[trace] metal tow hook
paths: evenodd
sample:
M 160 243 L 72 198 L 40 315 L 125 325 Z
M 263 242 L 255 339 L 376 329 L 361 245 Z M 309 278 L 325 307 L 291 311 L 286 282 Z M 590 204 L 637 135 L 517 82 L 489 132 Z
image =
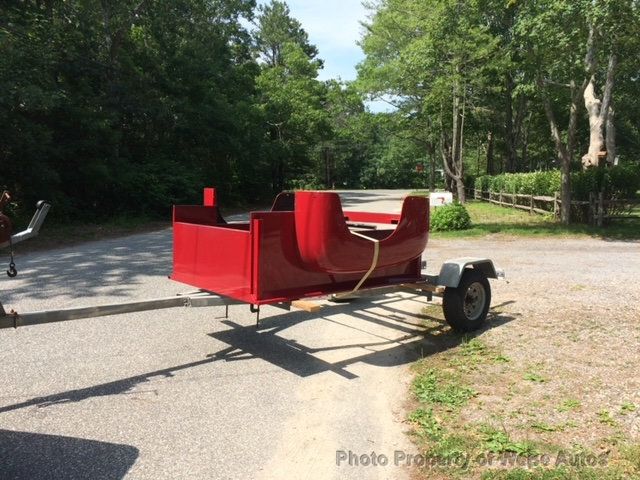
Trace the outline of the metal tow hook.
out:
M 6 273 L 8 276 L 8 277 L 12 278 L 16 277 L 18 273 L 15 267 L 15 264 L 12 260 L 9 264 L 9 268 L 6 272 Z
M 6 272 L 8 276 L 8 277 L 12 278 L 16 277 L 18 273 L 15 267 L 13 246 L 11 237 L 9 238 L 10 258 L 9 268 Z

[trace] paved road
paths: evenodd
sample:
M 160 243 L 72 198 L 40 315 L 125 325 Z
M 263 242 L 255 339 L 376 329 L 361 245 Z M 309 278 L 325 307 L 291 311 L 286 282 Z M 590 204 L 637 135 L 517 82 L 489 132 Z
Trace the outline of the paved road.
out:
M 408 365 L 425 347 L 418 318 L 412 316 L 422 308 L 423 299 L 386 297 L 374 301 L 328 306 L 318 314 L 264 308 L 262 314 L 268 328 L 257 332 L 248 306 L 231 306 L 229 320 L 224 320 L 222 308 L 164 310 L 0 331 L 0 478 L 219 479 L 268 478 L 403 478 L 409 471 L 392 465 L 394 450 L 412 451 L 402 421 L 409 375 Z M 170 295 L 190 289 L 166 279 L 171 267 L 171 230 L 167 230 L 18 256 L 19 278 L 0 280 L 0 298 L 6 306 L 28 311 Z M 346 208 L 358 205 L 375 210 L 399 210 L 403 192 L 394 191 L 341 192 Z M 363 454 L 374 452 L 391 458 L 387 467 L 336 465 L 337 450 Z

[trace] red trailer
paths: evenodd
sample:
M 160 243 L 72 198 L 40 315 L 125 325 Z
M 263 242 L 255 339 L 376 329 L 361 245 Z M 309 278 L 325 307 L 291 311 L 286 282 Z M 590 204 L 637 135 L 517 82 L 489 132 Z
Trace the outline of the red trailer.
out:
M 209 306 L 245 303 L 259 316 L 260 304 L 275 304 L 288 307 L 292 305 L 312 311 L 318 307 L 301 299 L 330 296 L 334 300 L 346 300 L 361 296 L 402 290 L 427 295 L 442 295 L 445 318 L 454 329 L 465 331 L 481 328 L 488 312 L 491 296 L 488 278 L 497 278 L 501 274 L 489 259 L 465 258 L 444 262 L 437 276 L 423 274 L 422 255 L 427 244 L 429 228 L 429 199 L 419 196 L 409 196 L 404 199 L 400 214 L 353 211 L 343 211 L 338 193 L 314 191 L 285 192 L 278 195 L 269 211 L 252 211 L 247 222 L 226 222 L 219 211 L 215 188 L 205 188 L 203 206 L 175 206 L 173 210 L 173 272 L 170 279 L 198 288 L 196 292 L 182 296 L 118 304 L 31 313 L 5 312 L 0 303 L 0 328 L 178 306 Z
M 428 198 L 407 196 L 400 214 L 382 214 L 342 211 L 338 194 L 331 192 L 302 192 L 280 194 L 269 212 L 251 212 L 248 222 L 226 223 L 219 213 L 214 189 L 205 189 L 205 206 L 175 206 L 173 213 L 174 239 L 172 279 L 199 288 L 255 305 L 284 302 L 307 297 L 315 297 L 362 288 L 404 284 L 421 280 L 421 256 L 427 242 L 429 219 Z M 383 229 L 348 227 L 351 222 L 387 224 L 396 228 Z

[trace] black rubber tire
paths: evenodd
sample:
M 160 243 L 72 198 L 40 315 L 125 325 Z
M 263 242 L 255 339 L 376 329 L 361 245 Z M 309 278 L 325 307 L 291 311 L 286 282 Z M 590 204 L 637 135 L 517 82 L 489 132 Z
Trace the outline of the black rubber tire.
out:
M 443 297 L 443 311 L 446 321 L 455 331 L 464 332 L 468 332 L 480 329 L 484 325 L 491 302 L 491 291 L 489 282 L 487 276 L 479 270 L 473 269 L 465 269 L 459 283 L 457 288 L 446 287 Z M 482 303 L 482 299 L 477 299 L 479 295 L 473 296 L 473 292 L 477 294 L 481 287 L 484 292 L 484 304 L 480 307 L 478 304 L 470 317 L 465 310 L 465 302 L 476 300 Z M 472 290 L 469 289 L 473 286 Z

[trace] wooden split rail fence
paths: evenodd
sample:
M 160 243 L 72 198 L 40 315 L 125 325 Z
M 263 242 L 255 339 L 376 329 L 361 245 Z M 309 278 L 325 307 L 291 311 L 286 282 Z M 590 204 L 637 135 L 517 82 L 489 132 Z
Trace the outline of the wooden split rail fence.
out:
M 580 213 L 584 221 L 590 224 L 600 226 L 613 219 L 622 219 L 633 218 L 640 219 L 640 199 L 606 199 L 602 192 L 596 194 L 591 192 L 589 201 L 571 201 L 571 205 Z M 474 189 L 469 189 L 474 199 L 486 201 L 502 206 L 524 210 L 530 213 L 559 216 L 562 201 L 558 192 L 553 196 L 542 196 L 502 192 L 482 191 Z

